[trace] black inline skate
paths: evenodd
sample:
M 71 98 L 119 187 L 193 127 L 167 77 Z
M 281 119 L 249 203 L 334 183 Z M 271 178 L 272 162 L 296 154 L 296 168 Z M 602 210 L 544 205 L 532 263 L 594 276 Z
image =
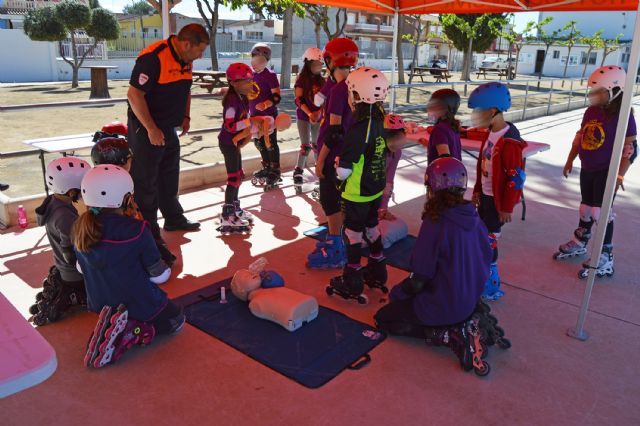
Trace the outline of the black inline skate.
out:
M 262 164 L 262 169 L 255 172 L 253 174 L 251 181 L 252 185 L 257 186 L 264 186 L 265 184 L 270 171 L 270 169 L 269 164 L 263 161 Z
M 385 295 L 390 291 L 386 285 L 387 279 L 386 258 L 375 259 L 369 256 L 367 266 L 364 268 L 363 275 L 364 282 L 368 287 L 373 289 L 376 288 L 381 290 Z
M 326 289 L 326 293 L 330 296 L 336 294 L 347 300 L 352 299 L 356 300 L 360 304 L 364 304 L 368 303 L 368 299 L 366 295 L 363 294 L 364 286 L 362 269 L 356 269 L 346 266 L 343 271 L 343 275 L 331 278 L 329 285 Z
M 264 186 L 264 192 L 274 189 L 278 188 L 282 182 L 281 173 L 279 168 L 271 168 L 266 178 Z
M 478 317 L 481 332 L 482 342 L 488 347 L 496 345 L 502 349 L 507 349 L 511 347 L 511 343 L 509 339 L 505 338 L 505 333 L 502 327 L 498 326 L 498 321 L 496 317 L 490 313 L 491 309 L 489 305 L 481 300 L 477 303 L 474 314 Z
M 75 306 L 86 306 L 86 291 L 83 282 L 71 283 L 63 281 L 56 267 L 52 266 L 49 271 L 48 275 L 43 282 L 43 290 L 36 294 L 36 303 L 29 308 L 29 311 L 32 316 L 29 320 L 37 326 L 40 326 L 58 321 L 69 310 Z

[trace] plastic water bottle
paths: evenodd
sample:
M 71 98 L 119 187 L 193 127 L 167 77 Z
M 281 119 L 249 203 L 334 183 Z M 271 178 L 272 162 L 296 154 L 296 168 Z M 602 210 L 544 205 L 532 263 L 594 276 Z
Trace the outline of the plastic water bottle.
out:
M 18 222 L 20 228 L 25 229 L 28 227 L 28 220 L 26 211 L 23 205 L 19 205 L 17 210 Z
M 220 298 L 220 302 L 221 304 L 225 304 L 227 303 L 226 294 L 226 289 L 223 285 L 221 288 Z
M 267 259 L 263 257 L 260 257 L 250 265 L 249 264 L 248 270 L 253 274 L 260 274 L 265 268 L 268 263 Z

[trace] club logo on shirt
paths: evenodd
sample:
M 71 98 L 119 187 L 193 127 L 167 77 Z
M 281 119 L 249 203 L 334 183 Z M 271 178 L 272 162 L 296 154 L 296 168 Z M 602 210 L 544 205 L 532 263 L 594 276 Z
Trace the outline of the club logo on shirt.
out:
M 251 84 L 252 86 L 250 91 L 247 95 L 248 100 L 253 100 L 257 99 L 260 94 L 260 88 L 256 81 L 252 81 Z
M 491 158 L 492 156 L 492 150 L 494 145 L 492 141 L 487 141 L 487 145 L 483 153 L 482 157 L 481 168 L 482 174 L 484 177 L 488 177 Z
M 145 84 L 149 79 L 148 75 L 144 74 L 145 73 L 140 73 L 138 78 L 138 82 L 141 86 Z
M 581 146 L 583 150 L 588 151 L 593 151 L 598 149 L 604 144 L 605 140 L 605 134 L 604 129 L 602 124 L 599 120 L 596 119 L 588 121 L 583 128 L 583 133 Z

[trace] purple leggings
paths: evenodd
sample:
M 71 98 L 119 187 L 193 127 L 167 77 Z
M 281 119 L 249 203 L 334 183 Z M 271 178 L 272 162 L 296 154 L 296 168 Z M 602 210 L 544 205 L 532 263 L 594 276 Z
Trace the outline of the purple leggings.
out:
M 403 151 L 399 150 L 395 152 L 388 151 L 386 155 L 386 184 L 382 198 L 380 209 L 387 209 L 389 201 L 393 191 L 394 183 L 394 179 L 397 167 Z

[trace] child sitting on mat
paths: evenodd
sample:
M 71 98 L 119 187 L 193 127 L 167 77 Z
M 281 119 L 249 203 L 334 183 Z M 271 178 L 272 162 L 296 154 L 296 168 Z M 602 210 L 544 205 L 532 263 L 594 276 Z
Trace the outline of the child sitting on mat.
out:
M 478 339 L 471 339 L 465 330 L 470 324 L 464 323 L 472 314 L 481 296 L 489 271 L 492 253 L 487 234 L 487 230 L 473 205 L 464 198 L 468 176 L 465 167 L 459 160 L 452 158 L 439 158 L 429 165 L 426 173 L 427 199 L 423 214 L 423 220 L 411 259 L 411 275 L 391 290 L 390 297 L 391 302 L 376 313 L 375 318 L 378 327 L 393 334 L 424 338 L 434 345 L 446 345 L 454 351 L 465 369 L 471 369 L 470 353 L 475 351 L 479 343 Z
M 162 259 L 146 222 L 123 215 L 123 207 L 133 192 L 133 182 L 129 174 L 122 168 L 111 165 L 98 165 L 82 179 L 81 192 L 88 210 L 79 217 L 73 227 L 73 240 L 80 269 L 85 278 L 88 309 L 99 314 L 99 318 L 91 336 L 84 360 L 85 365 L 99 368 L 116 361 L 129 349 L 136 344 L 145 345 L 151 343 L 155 334 L 175 333 L 181 329 L 186 319 L 181 308 L 174 304 L 158 286 L 169 279 L 171 271 Z

